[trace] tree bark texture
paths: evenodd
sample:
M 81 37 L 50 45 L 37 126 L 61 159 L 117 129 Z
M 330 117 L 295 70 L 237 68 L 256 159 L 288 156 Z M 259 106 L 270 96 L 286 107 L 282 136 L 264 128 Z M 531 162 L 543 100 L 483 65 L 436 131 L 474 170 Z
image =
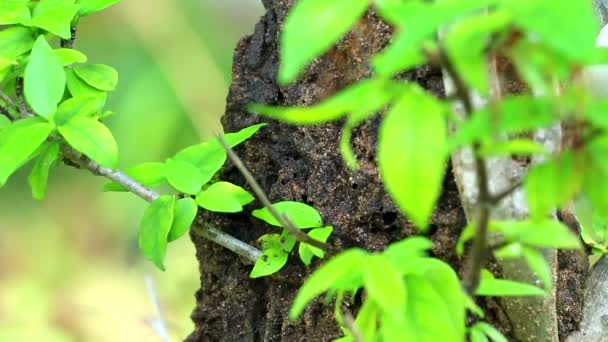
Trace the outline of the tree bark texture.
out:
M 308 67 L 297 83 L 284 88 L 277 84 L 279 29 L 294 0 L 263 0 L 267 11 L 255 28 L 253 35 L 243 38 L 235 50 L 232 81 L 223 122 L 225 131 L 230 132 L 261 121 L 269 122 L 253 138 L 235 149 L 273 201 L 295 200 L 310 204 L 320 211 L 325 224 L 333 225 L 335 231 L 327 242 L 341 249 L 359 247 L 378 252 L 389 244 L 416 233 L 414 226 L 401 215 L 383 188 L 375 162 L 377 131 L 381 117 L 370 119 L 354 131 L 352 143 L 362 168 L 354 173 L 345 167 L 338 150 L 341 123 L 301 127 L 266 120 L 246 112 L 246 105 L 253 102 L 288 106 L 313 104 L 335 93 L 343 87 L 360 79 L 372 76 L 369 58 L 388 44 L 393 30 L 370 11 L 359 22 L 338 44 Z M 238 256 L 208 241 L 192 235 L 200 265 L 201 287 L 196 294 L 196 307 L 192 315 L 196 328 L 186 341 L 327 341 L 340 337 L 341 332 L 333 317 L 333 304 L 323 304 L 323 297 L 314 301 L 297 321 L 290 321 L 287 317 L 294 297 L 303 281 L 323 261 L 315 260 L 310 268 L 304 267 L 293 252 L 287 265 L 278 274 L 262 279 L 249 279 L 250 265 L 246 265 Z M 450 263 L 461 275 L 467 258 L 455 255 L 454 248 L 466 220 L 450 167 L 446 163 L 446 175 L 443 192 L 433 216 L 429 237 L 434 241 L 433 255 Z M 205 214 L 204 219 L 242 240 L 253 244 L 260 235 L 279 231 L 247 214 L 219 215 Z M 569 309 L 565 313 L 568 324 L 559 327 L 574 331 L 580 322 L 584 271 L 582 275 L 577 265 L 560 264 L 560 272 L 563 267 L 577 276 L 565 284 L 558 283 L 557 294 L 566 293 Z M 425 66 L 399 77 L 417 82 L 440 97 L 444 93 L 440 68 Z M 512 327 L 499 302 L 493 299 L 479 299 L 479 303 L 486 311 L 486 320 L 495 325 L 508 336 L 512 336 Z M 222 179 L 247 187 L 239 172 L 229 164 L 221 173 Z M 354 298 L 351 309 L 355 315 L 362 298 Z M 258 201 L 246 207 L 246 213 L 262 206 Z M 500 276 L 500 269 L 492 262 L 488 267 Z

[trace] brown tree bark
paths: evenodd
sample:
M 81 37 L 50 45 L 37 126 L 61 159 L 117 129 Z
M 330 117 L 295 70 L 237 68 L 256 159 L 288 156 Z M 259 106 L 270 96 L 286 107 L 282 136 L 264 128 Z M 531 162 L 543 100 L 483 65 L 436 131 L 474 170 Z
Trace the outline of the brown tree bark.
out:
M 306 202 L 320 211 L 325 223 L 334 225 L 334 233 L 328 242 L 342 249 L 358 246 L 371 251 L 381 250 L 391 243 L 416 233 L 414 227 L 398 211 L 382 187 L 375 161 L 377 130 L 380 117 L 367 121 L 355 131 L 352 142 L 361 166 L 360 171 L 352 172 L 345 167 L 337 148 L 341 123 L 303 127 L 291 126 L 272 121 L 249 141 L 237 148 L 237 152 L 273 201 L 293 200 Z M 201 287 L 196 295 L 197 305 L 192 315 L 196 328 L 186 341 L 326 341 L 340 337 L 341 333 L 333 317 L 333 305 L 323 305 L 322 299 L 314 301 L 298 321 L 288 321 L 287 314 L 298 288 L 320 261 L 315 261 L 311 268 L 306 268 L 293 255 L 283 270 L 271 277 L 253 280 L 247 277 L 251 268 L 231 252 L 193 235 L 201 271 Z M 368 60 L 389 42 L 393 30 L 370 11 L 336 46 L 309 66 L 298 82 L 288 87 L 280 87 L 277 83 L 279 29 L 294 0 L 263 0 L 267 11 L 255 28 L 254 34 L 241 40 L 235 51 L 232 82 L 223 121 L 225 131 L 232 131 L 265 120 L 246 111 L 246 105 L 253 102 L 288 106 L 313 104 L 333 94 L 346 85 L 372 75 Z M 455 255 L 454 247 L 466 220 L 450 168 L 447 164 L 443 193 L 432 219 L 430 238 L 434 241 L 433 254 L 449 263 L 461 273 L 466 260 Z M 206 216 L 218 227 L 251 244 L 262 234 L 273 232 L 273 228 L 247 214 Z M 399 76 L 419 83 L 439 96 L 443 96 L 441 70 L 426 66 Z M 487 319 L 510 337 L 512 327 L 498 301 L 483 298 L 479 303 L 486 311 Z M 245 181 L 230 163 L 221 173 L 222 178 L 246 187 Z M 575 329 L 580 319 L 580 309 L 567 311 L 568 324 L 564 329 Z M 582 304 L 582 286 L 580 291 L 568 291 L 568 305 Z M 580 276 L 578 265 L 560 264 L 560 268 L 573 269 Z M 361 298 L 353 298 L 352 310 L 355 314 Z M 247 212 L 262 206 L 257 202 L 245 208 Z M 492 271 L 499 273 L 499 268 L 491 264 Z M 569 282 L 568 286 L 577 286 L 581 284 Z

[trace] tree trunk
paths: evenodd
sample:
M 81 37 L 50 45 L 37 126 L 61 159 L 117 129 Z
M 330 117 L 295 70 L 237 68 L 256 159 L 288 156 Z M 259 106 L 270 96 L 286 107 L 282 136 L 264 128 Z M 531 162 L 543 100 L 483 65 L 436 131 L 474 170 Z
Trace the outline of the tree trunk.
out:
M 389 244 L 416 233 L 414 226 L 400 214 L 382 187 L 375 161 L 375 153 L 379 118 L 367 121 L 354 132 L 352 141 L 361 167 L 359 171 L 351 172 L 344 166 L 338 148 L 341 123 L 301 127 L 287 125 L 272 121 L 251 139 L 235 150 L 273 201 L 293 200 L 306 202 L 319 210 L 325 222 L 336 229 L 328 242 L 342 249 L 358 246 L 373 251 L 382 250 Z M 341 333 L 333 317 L 333 305 L 324 305 L 321 299 L 314 301 L 297 321 L 289 321 L 287 315 L 298 288 L 313 269 L 321 263 L 317 260 L 307 269 L 293 255 L 283 270 L 271 277 L 253 280 L 248 277 L 251 267 L 229 251 L 193 235 L 201 271 L 201 288 L 196 295 L 197 305 L 192 315 L 196 328 L 186 341 L 326 341 L 340 337 Z M 370 11 L 341 42 L 309 67 L 298 82 L 288 87 L 280 87 L 277 83 L 279 28 L 294 0 L 264 0 L 267 11 L 255 28 L 254 34 L 241 40 L 235 51 L 232 82 L 223 121 L 225 130 L 230 132 L 264 120 L 246 111 L 246 105 L 253 102 L 281 105 L 310 105 L 333 94 L 344 86 L 371 75 L 370 58 L 388 43 L 393 31 Z M 466 221 L 451 168 L 447 165 L 443 192 L 433 217 L 429 236 L 434 241 L 433 255 L 450 263 L 461 275 L 466 259 L 455 255 L 454 246 Z M 580 272 L 579 265 L 559 262 L 560 271 L 569 275 L 567 284 L 557 283 L 558 304 L 567 302 L 568 308 L 560 311 L 560 336 L 564 336 L 577 328 L 581 313 L 584 270 Z M 273 232 L 273 228 L 247 214 L 207 215 L 213 224 L 244 241 L 252 243 L 262 234 Z M 400 76 L 417 83 L 443 97 L 441 70 L 426 66 Z M 499 302 L 493 299 L 480 299 L 479 303 L 486 311 L 486 320 L 495 325 L 508 336 L 512 336 L 512 326 Z M 223 171 L 222 178 L 243 186 L 246 182 L 230 164 Z M 257 202 L 245 208 L 247 212 L 262 206 Z M 494 263 L 488 267 L 498 275 L 501 271 Z M 354 298 L 352 311 L 356 312 L 360 298 Z M 566 298 L 560 301 L 559 296 L 565 293 Z M 569 324 L 561 324 L 562 318 Z

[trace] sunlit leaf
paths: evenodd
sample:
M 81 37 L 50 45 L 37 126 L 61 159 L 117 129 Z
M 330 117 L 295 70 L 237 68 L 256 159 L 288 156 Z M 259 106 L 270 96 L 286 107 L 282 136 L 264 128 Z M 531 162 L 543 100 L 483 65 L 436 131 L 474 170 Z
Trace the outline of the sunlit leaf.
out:
M 299 229 L 319 227 L 322 225 L 322 219 L 319 212 L 315 208 L 303 203 L 292 201 L 285 201 L 274 203 L 273 206 L 280 215 L 287 215 L 291 221 Z M 273 216 L 267 208 L 263 208 L 252 211 L 253 216 L 265 221 L 270 224 L 276 226 L 281 226 L 280 222 Z
M 196 203 L 200 206 L 210 211 L 232 213 L 243 211 L 243 206 L 253 201 L 254 197 L 241 187 L 228 182 L 221 181 L 213 184 L 196 196 Z
M 173 221 L 170 230 L 168 234 L 167 241 L 170 242 L 176 240 L 189 230 L 196 216 L 198 208 L 195 202 L 192 198 L 181 198 L 183 199 L 178 199 L 175 203 L 173 215 Z
M 309 266 L 314 255 L 320 258 L 324 258 L 325 254 L 323 250 L 303 242 L 301 242 L 298 251 L 300 258 L 305 265 Z M 328 226 L 326 227 L 313 229 L 306 234 L 315 240 L 325 243 L 333 231 L 333 226 Z
M 66 81 L 64 71 L 59 59 L 44 37 L 40 35 L 35 42 L 31 52 L 29 61 L 24 72 L 24 94 L 27 101 L 34 111 L 41 116 L 47 117 L 52 114 L 57 110 L 57 106 L 63 95 Z
M 79 6 L 74 4 L 74 0 L 40 0 L 34 9 L 32 18 L 29 22 L 28 25 L 39 27 L 56 35 L 64 39 L 70 39 L 71 35 L 71 26 L 72 20 L 78 10 Z
M 382 310 L 391 315 L 394 320 L 402 320 L 405 309 L 406 301 L 406 287 L 404 283 L 404 278 L 389 259 L 382 255 L 375 255 L 367 258 L 364 268 L 364 274 L 365 288 L 370 299 L 374 300 L 379 305 Z
M 166 179 L 173 188 L 183 193 L 192 195 L 196 194 L 200 191 L 203 184 L 203 176 L 196 166 L 187 162 L 173 159 L 168 159 L 165 164 Z
M 59 142 L 55 141 L 46 146 L 39 155 L 35 164 L 28 178 L 28 181 L 32 191 L 32 194 L 35 199 L 42 200 L 46 193 L 48 178 L 51 167 L 55 164 L 59 157 L 59 152 L 60 146 Z
M 77 117 L 58 127 L 60 133 L 73 148 L 83 153 L 88 157 L 99 164 L 113 169 L 117 167 L 118 161 L 118 148 L 115 140 L 108 128 L 104 125 L 96 120 L 88 117 Z
M 1 30 L 0 31 L 0 56 L 11 59 L 21 55 L 26 52 L 27 52 L 32 48 L 36 38 L 31 30 L 25 27 L 19 26 L 12 26 Z
M 103 64 L 88 64 L 86 65 L 76 65 L 72 68 L 75 74 L 89 85 L 100 90 L 107 91 L 113 91 L 118 82 L 118 72 L 113 68 Z
M 545 291 L 535 286 L 529 284 L 503 279 L 496 279 L 491 274 L 485 270 L 479 285 L 475 292 L 476 296 L 494 296 L 498 297 L 513 296 L 544 296 L 548 294 Z
M 307 63 L 327 50 L 342 36 L 351 28 L 364 13 L 368 6 L 368 0 L 335 0 L 331 1 L 321 0 L 301 0 L 294 5 L 284 22 L 281 38 L 280 50 L 281 56 L 278 79 L 280 83 L 285 84 L 293 82 Z M 309 21 L 314 17 L 314 25 Z
M 160 197 L 151 203 L 145 211 L 140 225 L 139 242 L 139 246 L 142 253 L 147 259 L 151 261 L 160 269 L 164 271 L 164 258 L 166 253 L 167 239 L 172 225 L 174 212 L 175 197 L 166 195 Z
M 85 63 L 87 60 L 87 56 L 81 52 L 77 50 L 68 48 L 59 48 L 54 50 L 55 53 L 59 59 L 61 64 L 64 66 L 69 65 L 75 63 Z

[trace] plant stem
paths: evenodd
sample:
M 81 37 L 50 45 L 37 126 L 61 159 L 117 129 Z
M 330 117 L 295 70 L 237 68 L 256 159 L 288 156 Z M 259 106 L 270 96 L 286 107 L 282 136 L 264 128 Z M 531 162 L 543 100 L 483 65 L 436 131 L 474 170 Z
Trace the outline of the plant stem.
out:
M 263 190 L 235 152 L 230 147 L 222 136 L 218 134 L 218 139 L 226 151 L 228 156 L 236 166 L 252 189 L 256 196 L 269 211 L 278 222 L 291 234 L 295 237 L 297 241 L 306 243 L 327 252 L 331 248 L 326 244 L 312 238 L 296 227 L 286 214 L 282 215 L 275 209 Z

